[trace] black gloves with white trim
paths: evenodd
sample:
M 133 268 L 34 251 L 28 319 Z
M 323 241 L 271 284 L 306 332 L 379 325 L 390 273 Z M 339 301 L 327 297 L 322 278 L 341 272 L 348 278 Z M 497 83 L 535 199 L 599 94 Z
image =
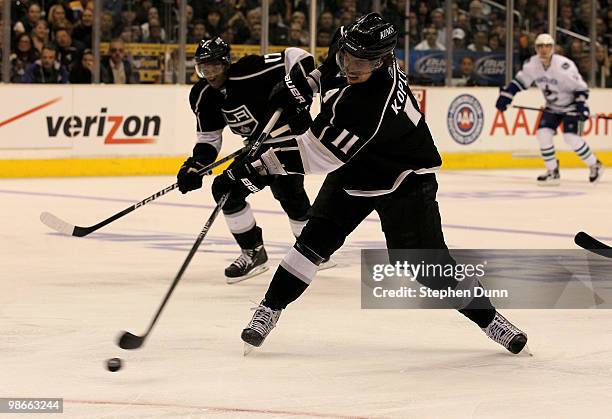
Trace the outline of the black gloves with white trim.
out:
M 258 192 L 268 185 L 271 178 L 267 175 L 267 171 L 259 159 L 250 164 L 247 160 L 242 160 L 232 164 L 229 168 L 215 178 L 213 182 L 212 189 L 213 197 L 217 203 L 224 194 L 231 193 L 232 198 L 244 198 L 251 194 Z
M 203 143 L 197 143 L 193 150 L 193 156 L 188 158 L 181 167 L 177 175 L 177 181 L 180 192 L 184 194 L 190 191 L 201 188 L 203 183 L 202 180 L 203 174 L 198 173 L 199 170 L 215 161 L 218 153 L 215 147 L 209 144 Z

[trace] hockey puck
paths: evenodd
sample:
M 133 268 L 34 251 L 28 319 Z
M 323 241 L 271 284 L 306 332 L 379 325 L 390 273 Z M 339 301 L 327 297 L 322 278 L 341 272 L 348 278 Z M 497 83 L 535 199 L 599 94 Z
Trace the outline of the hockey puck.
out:
M 122 360 L 119 358 L 111 358 L 106 361 L 106 366 L 109 371 L 114 372 L 115 372 L 121 369 L 122 365 Z

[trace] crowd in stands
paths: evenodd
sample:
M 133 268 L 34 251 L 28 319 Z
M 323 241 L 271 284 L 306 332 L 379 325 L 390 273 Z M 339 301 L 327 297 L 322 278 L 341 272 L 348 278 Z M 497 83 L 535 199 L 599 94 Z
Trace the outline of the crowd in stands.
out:
M 12 0 L 11 82 L 65 83 L 90 83 L 93 64 L 92 46 L 93 0 Z M 97 0 L 102 2 L 101 41 L 110 43 L 108 54 L 101 62 L 101 79 L 107 83 L 138 83 L 138 74 L 130 63 L 128 45 L 132 43 L 176 43 L 178 39 L 178 0 Z M 187 42 L 191 44 L 220 35 L 231 44 L 259 45 L 262 32 L 261 0 L 190 0 L 186 6 Z M 505 11 L 486 0 L 453 0 L 451 37 L 454 51 L 505 52 Z M 446 50 L 446 14 L 444 0 L 412 1 L 410 5 L 408 39 L 410 49 L 417 51 Z M 308 13 L 310 0 L 270 0 L 269 17 L 269 41 L 270 45 L 308 46 L 312 35 L 309 31 Z M 515 51 L 519 64 L 534 53 L 533 40 L 537 34 L 547 30 L 548 0 L 514 0 L 515 8 L 521 16 L 515 19 Z M 347 24 L 372 9 L 372 0 L 317 0 L 318 13 L 316 44 L 320 47 L 329 46 L 336 27 Z M 597 86 L 612 87 L 609 56 L 612 46 L 612 8 L 606 0 L 600 0 L 597 15 Z M 590 2 L 577 0 L 558 0 L 558 27 L 589 36 Z M 587 80 L 590 67 L 588 52 L 589 44 L 559 32 L 557 38 L 557 52 L 573 59 Z M 404 35 L 405 0 L 381 0 L 382 14 Z M 466 84 L 471 84 L 469 70 L 473 71 L 474 61 L 464 57 L 457 71 Z M 401 35 L 398 48 L 404 48 L 404 39 Z M 495 0 L 502 7 L 507 3 L 502 0 Z

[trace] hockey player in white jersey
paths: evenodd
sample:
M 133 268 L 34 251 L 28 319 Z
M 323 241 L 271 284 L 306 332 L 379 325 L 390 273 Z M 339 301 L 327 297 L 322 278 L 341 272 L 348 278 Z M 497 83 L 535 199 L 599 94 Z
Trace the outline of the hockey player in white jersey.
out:
M 535 41 L 536 54 L 526 61 L 521 69 L 510 83 L 502 89 L 496 103 L 496 107 L 501 111 L 505 111 L 517 92 L 525 90 L 534 84 L 541 90 L 546 100 L 546 105 L 537 132 L 537 138 L 539 142 L 542 157 L 546 166 L 547 172 L 537 178 L 538 184 L 545 186 L 550 185 L 558 185 L 560 181 L 559 163 L 556 158 L 553 137 L 558 126 L 563 122 L 563 137 L 566 142 L 590 169 L 589 180 L 593 184 L 600 180 L 603 172 L 603 165 L 596 157 L 588 145 L 580 136 L 580 129 L 581 123 L 589 118 L 590 113 L 586 102 L 589 94 L 587 85 L 581 76 L 573 61 L 568 58 L 554 54 L 554 39 L 548 34 L 544 33 L 538 36 Z

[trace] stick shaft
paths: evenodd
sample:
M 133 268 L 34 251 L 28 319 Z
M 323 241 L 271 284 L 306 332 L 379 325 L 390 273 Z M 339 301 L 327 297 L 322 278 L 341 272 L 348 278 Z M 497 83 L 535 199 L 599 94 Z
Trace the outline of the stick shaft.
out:
M 521 109 L 530 110 L 547 113 L 553 113 L 543 109 L 532 107 L 517 105 L 513 105 L 514 108 Z M 611 119 L 612 119 L 612 117 L 611 116 L 599 115 L 592 115 L 588 117 L 590 118 Z M 568 113 L 568 115 L 576 115 L 578 114 L 572 113 Z
M 230 195 L 229 192 L 222 196 L 201 231 L 180 268 L 157 311 L 149 325 L 143 339 L 147 337 L 152 330 L 175 289 L 202 242 L 206 236 L 210 228 Z M 255 142 L 250 145 L 247 156 L 251 157 L 255 156 L 257 152 L 267 137 L 280 116 L 282 109 L 278 109 L 274 113 L 260 135 Z
M 178 187 L 178 183 L 174 183 L 173 185 L 168 186 L 148 197 L 132 205 L 104 220 L 94 225 L 86 227 L 75 226 L 73 234 L 74 236 L 81 237 L 85 236 L 107 225 L 120 218 L 168 193 Z M 240 149 L 223 158 L 200 169 L 198 173 L 203 175 L 217 167 L 236 157 L 245 151 L 244 149 Z

